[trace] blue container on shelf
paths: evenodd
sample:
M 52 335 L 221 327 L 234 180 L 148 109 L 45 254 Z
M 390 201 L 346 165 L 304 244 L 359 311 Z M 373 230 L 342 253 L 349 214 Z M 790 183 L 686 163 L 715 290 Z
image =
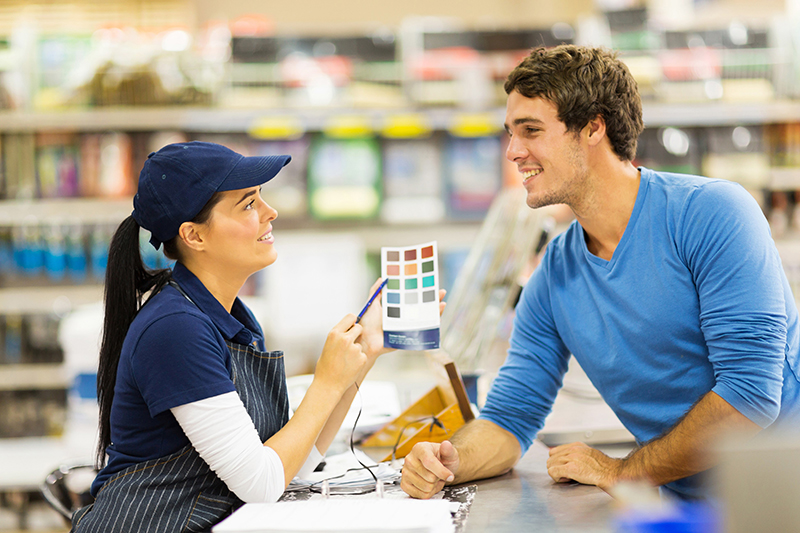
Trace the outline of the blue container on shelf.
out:
M 12 274 L 15 270 L 15 262 L 10 231 L 0 229 L 0 275 L 5 274 Z
M 58 281 L 64 278 L 67 267 L 67 262 L 66 241 L 63 230 L 57 225 L 47 228 L 45 240 L 46 245 L 44 249 L 44 265 L 47 276 L 52 280 Z
M 108 259 L 108 250 L 110 242 L 110 238 L 108 229 L 102 226 L 96 226 L 92 231 L 90 238 L 90 258 L 93 277 L 98 280 L 104 280 Z
M 34 276 L 38 275 L 42 272 L 44 265 L 43 245 L 40 236 L 40 231 L 37 223 L 28 223 L 15 229 L 14 246 L 14 253 L 15 261 L 20 272 L 27 276 Z

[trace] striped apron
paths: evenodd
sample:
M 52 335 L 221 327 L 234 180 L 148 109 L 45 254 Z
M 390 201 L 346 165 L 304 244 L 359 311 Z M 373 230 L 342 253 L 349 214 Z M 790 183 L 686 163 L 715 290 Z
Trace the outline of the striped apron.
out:
M 170 455 L 131 466 L 109 478 L 100 490 L 94 503 L 78 510 L 73 516 L 73 532 L 125 532 L 200 532 L 208 530 L 243 504 L 216 475 L 190 444 Z M 284 366 L 283 351 L 261 352 L 252 347 L 228 342 L 232 363 L 232 377 L 235 387 L 263 442 L 284 426 L 288 420 L 289 408 Z

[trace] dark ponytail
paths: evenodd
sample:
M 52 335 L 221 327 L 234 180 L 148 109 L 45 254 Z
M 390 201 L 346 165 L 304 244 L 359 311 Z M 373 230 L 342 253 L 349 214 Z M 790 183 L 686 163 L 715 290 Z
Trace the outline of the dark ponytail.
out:
M 97 389 L 99 408 L 99 438 L 96 461 L 98 468 L 104 466 L 106 448 L 111 444 L 110 417 L 119 360 L 124 339 L 133 320 L 141 306 L 143 297 L 149 292 L 151 296 L 158 293 L 171 279 L 171 269 L 151 270 L 145 267 L 141 257 L 139 242 L 140 225 L 130 216 L 120 224 L 113 237 L 110 244 L 105 282 L 105 310 L 97 380 Z

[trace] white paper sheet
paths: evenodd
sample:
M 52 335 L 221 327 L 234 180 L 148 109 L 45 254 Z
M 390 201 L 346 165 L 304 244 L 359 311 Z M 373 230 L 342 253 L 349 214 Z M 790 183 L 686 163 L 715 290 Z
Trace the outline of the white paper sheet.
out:
M 342 532 L 367 533 L 375 532 L 410 533 L 453 533 L 454 527 L 451 516 L 451 502 L 443 500 L 426 500 L 366 499 L 338 499 L 333 497 L 322 500 L 253 504 L 247 504 L 211 530 L 215 533 L 222 533 L 325 532 Z

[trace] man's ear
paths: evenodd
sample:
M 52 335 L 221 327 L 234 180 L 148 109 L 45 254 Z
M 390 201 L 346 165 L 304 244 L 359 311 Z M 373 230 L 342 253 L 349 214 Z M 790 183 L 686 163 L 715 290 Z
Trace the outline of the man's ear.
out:
M 205 242 L 203 237 L 202 228 L 198 225 L 192 222 L 184 222 L 180 227 L 178 236 L 188 248 L 197 251 L 202 251 L 204 248 Z
M 589 121 L 584 129 L 587 133 L 587 140 L 590 146 L 596 146 L 602 139 L 606 137 L 606 126 L 603 117 L 599 115 Z

